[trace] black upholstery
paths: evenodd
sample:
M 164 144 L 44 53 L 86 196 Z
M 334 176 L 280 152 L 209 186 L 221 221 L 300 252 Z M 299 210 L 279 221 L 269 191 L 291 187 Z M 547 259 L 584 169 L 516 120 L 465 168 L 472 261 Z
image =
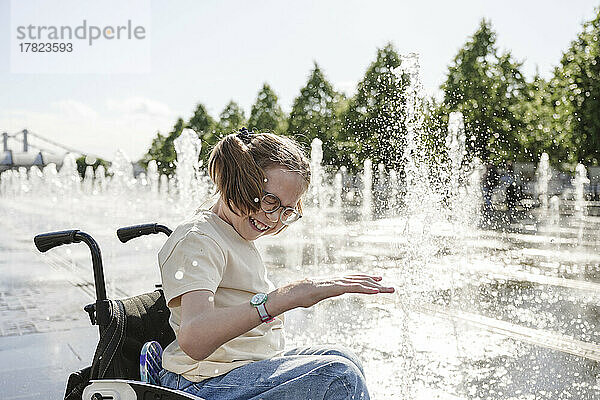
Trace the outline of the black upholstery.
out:
M 140 380 L 139 363 L 140 350 L 145 342 L 155 340 L 164 348 L 175 339 L 175 335 L 168 322 L 170 314 L 162 290 L 156 291 L 121 300 L 110 300 L 109 314 L 109 323 L 101 335 L 91 366 L 87 368 L 72 374 L 69 379 L 65 396 L 65 400 L 81 400 L 81 395 L 85 386 L 89 384 L 89 379 L 123 379 Z

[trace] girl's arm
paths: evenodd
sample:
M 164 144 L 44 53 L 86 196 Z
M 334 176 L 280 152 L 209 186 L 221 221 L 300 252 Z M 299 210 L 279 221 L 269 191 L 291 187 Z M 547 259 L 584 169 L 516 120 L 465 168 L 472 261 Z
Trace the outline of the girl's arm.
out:
M 224 308 L 214 308 L 214 294 L 206 290 L 198 290 L 182 294 L 181 299 L 181 323 L 178 335 L 178 342 L 181 348 L 187 355 L 196 360 L 202 360 L 206 358 L 224 343 L 251 330 L 262 323 L 255 308 L 248 303 Z M 324 299 L 341 295 L 347 293 L 375 294 L 380 293 L 393 293 L 395 288 L 382 286 L 379 282 L 382 278 L 377 276 L 365 275 L 350 275 L 345 277 L 329 280 L 304 280 L 292 283 L 269 293 L 266 308 L 271 316 L 277 316 L 289 310 L 299 307 L 309 307 Z

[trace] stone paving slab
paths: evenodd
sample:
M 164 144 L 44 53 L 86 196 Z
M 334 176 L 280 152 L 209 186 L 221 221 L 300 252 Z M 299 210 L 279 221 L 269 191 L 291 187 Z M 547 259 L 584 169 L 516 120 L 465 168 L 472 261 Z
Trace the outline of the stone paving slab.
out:
M 81 328 L 64 331 L 0 337 L 0 387 L 2 391 L 1 398 L 5 400 L 46 399 L 59 399 L 63 398 L 68 377 L 72 372 L 90 365 L 98 339 L 97 327 L 90 326 L 86 328 Z
M 50 291 L 37 287 L 0 290 L 0 337 L 58 331 L 90 326 L 89 318 L 82 308 L 85 303 L 91 303 L 91 299 L 87 299 L 75 288 L 63 287 L 61 291 Z
M 0 273 L 3 277 L 0 281 L 0 337 L 15 335 L 56 331 L 89 326 L 87 315 L 82 309 L 84 305 L 93 301 L 93 287 L 90 291 L 89 283 L 79 277 L 70 264 L 55 257 L 36 254 L 32 241 L 26 241 L 19 236 L 9 235 L 0 228 Z

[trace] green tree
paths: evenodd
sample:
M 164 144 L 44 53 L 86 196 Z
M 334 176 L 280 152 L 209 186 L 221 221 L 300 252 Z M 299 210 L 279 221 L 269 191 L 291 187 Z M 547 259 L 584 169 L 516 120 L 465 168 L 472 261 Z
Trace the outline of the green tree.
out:
M 148 151 L 144 156 L 142 160 L 142 165 L 146 168 L 149 161 L 155 159 L 160 173 L 169 176 L 173 174 L 175 167 L 176 154 L 173 142 L 181 133 L 185 125 L 183 118 L 179 118 L 171 131 L 167 136 L 163 136 L 159 131 L 154 139 Z
M 565 152 L 563 148 L 558 144 L 556 132 L 556 124 L 553 118 L 552 90 L 548 82 L 536 74 L 531 82 L 527 83 L 526 91 L 520 104 L 516 109 L 518 109 L 517 113 L 521 116 L 523 124 L 523 128 L 519 133 L 518 140 L 521 145 L 522 153 L 519 158 L 536 162 L 539 160 L 539 156 L 544 152 L 548 153 L 552 159 L 557 161 L 564 160 Z
M 405 90 L 404 85 L 406 76 L 400 76 L 397 69 L 401 63 L 400 58 L 391 43 L 382 48 L 378 49 L 376 59 L 368 68 L 363 79 L 359 82 L 356 95 L 349 101 L 347 110 L 344 114 L 339 144 L 345 151 L 346 159 L 341 162 L 351 167 L 358 168 L 366 158 L 370 158 L 374 164 L 383 163 L 389 168 L 400 169 L 402 161 L 402 154 L 406 132 L 404 121 Z
M 248 129 L 260 132 L 264 132 L 281 133 L 285 132 L 285 126 L 284 115 L 278 103 L 278 97 L 268 84 L 266 82 L 259 92 L 256 101 L 252 107 L 250 117 L 248 121 Z
M 323 143 L 323 162 L 327 165 L 337 164 L 337 152 L 336 141 L 341 126 L 338 103 L 344 98 L 335 91 L 330 83 L 325 77 L 316 62 L 305 86 L 301 89 L 300 94 L 294 101 L 292 110 L 289 116 L 287 133 L 294 137 L 308 149 L 315 138 L 319 138 Z
M 553 118 L 555 122 L 556 143 L 564 152 L 566 160 L 571 163 L 579 162 L 596 165 L 600 164 L 600 12 L 598 8 L 594 19 L 584 23 L 582 31 L 564 54 L 551 82 L 554 111 Z
M 442 165 L 448 162 L 446 151 L 446 143 L 448 119 L 448 115 L 442 104 L 433 97 L 423 99 L 424 103 L 423 108 L 423 135 L 421 136 L 424 153 L 423 159 L 430 161 L 430 166 Z
M 218 140 L 219 138 L 216 132 L 217 125 L 214 120 L 209 114 L 203 104 L 198 103 L 195 110 L 186 127 L 194 130 L 201 140 L 202 145 L 200 154 L 200 158 L 205 164 L 207 161 L 211 150 Z M 179 132 L 178 136 L 182 132 Z
M 146 153 L 140 161 L 141 165 L 146 169 L 149 161 L 154 160 L 159 160 L 161 155 L 162 148 L 166 140 L 166 136 L 163 136 L 158 130 L 157 135 L 153 140 L 150 147 Z
M 228 134 L 235 131 L 246 125 L 246 120 L 243 109 L 234 101 L 230 101 L 220 115 L 219 123 L 217 125 L 217 129 L 216 129 L 219 134 Z
M 174 140 L 179 137 L 184 128 L 189 128 L 195 131 L 202 142 L 202 147 L 200 155 L 200 159 L 205 162 L 217 138 L 215 131 L 215 123 L 202 104 L 198 104 L 187 125 L 182 118 L 178 118 L 177 122 L 169 133 L 165 136 L 158 132 L 149 149 L 140 162 L 146 169 L 149 160 L 156 160 L 160 173 L 171 177 L 175 170 L 175 161 L 177 157 L 174 145 Z
M 514 158 L 523 153 L 520 138 L 524 130 L 524 125 L 519 111 L 527 88 L 526 82 L 520 71 L 521 64 L 513 60 L 510 53 L 499 54 L 495 46 L 496 35 L 488 21 L 482 20 L 478 29 L 458 53 L 449 69 L 446 81 L 442 86 L 444 97 L 443 107 L 446 120 L 448 112 L 459 111 L 464 114 L 467 139 L 466 147 L 469 156 L 476 156 L 485 161 L 500 161 Z
M 76 159 L 76 164 L 79 175 L 83 178 L 85 178 L 85 170 L 88 168 L 86 167 L 92 165 L 94 172 L 99 165 L 104 165 L 103 166 L 108 172 L 109 162 L 101 158 L 97 158 L 89 156 L 83 155 Z

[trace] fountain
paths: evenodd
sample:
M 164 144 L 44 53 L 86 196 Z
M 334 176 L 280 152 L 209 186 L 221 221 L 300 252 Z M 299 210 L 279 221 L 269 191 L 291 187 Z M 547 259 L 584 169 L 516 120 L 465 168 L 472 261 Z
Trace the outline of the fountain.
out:
M 343 185 L 343 176 L 344 172 L 340 169 L 335 175 L 334 179 L 333 196 L 333 207 L 335 212 L 338 216 L 341 215 L 342 209 Z
M 546 211 L 548 207 L 548 189 L 549 181 L 551 178 L 551 172 L 549 162 L 549 157 L 547 153 L 542 153 L 540 159 L 538 168 L 536 172 L 537 181 L 536 182 L 536 191 L 540 204 L 542 212 Z
M 362 177 L 362 218 L 367 221 L 371 220 L 373 216 L 372 203 L 372 162 L 369 158 L 364 161 L 364 165 Z
M 549 242 L 552 243 L 553 239 L 556 239 L 552 236 L 556 235 L 558 236 L 557 241 L 560 247 L 560 239 L 561 235 L 560 228 L 560 198 L 554 194 L 549 200 L 549 217 L 548 219 L 552 235 L 549 236 Z
M 148 173 L 148 178 L 150 186 L 151 193 L 155 194 L 156 196 L 159 192 L 159 177 L 158 168 L 156 160 L 150 160 L 147 167 Z
M 461 176 L 462 164 L 465 153 L 465 143 L 466 139 L 465 132 L 463 115 L 459 112 L 451 112 L 449 115 L 448 130 L 448 135 L 446 140 L 446 144 L 449 160 L 450 178 L 451 184 L 450 186 L 453 193 L 458 192 L 459 184 Z
M 576 172 L 574 180 L 574 200 L 575 202 L 574 207 L 576 219 L 577 218 L 581 220 L 586 215 L 587 211 L 585 196 L 585 185 L 591 183 L 587 176 L 587 171 L 584 165 L 578 163 L 576 167 Z
M 589 185 L 590 181 L 587 176 L 587 171 L 584 165 L 577 163 L 574 181 L 574 216 L 578 224 L 577 244 L 581 245 L 583 238 L 583 231 L 585 224 L 585 217 L 587 213 L 587 207 L 585 197 L 585 185 Z
M 134 187 L 135 183 L 131 161 L 127 155 L 122 151 L 117 151 L 112 163 L 108 170 L 108 174 L 111 174 L 109 188 L 117 195 L 129 192 Z
M 58 174 L 61 186 L 63 190 L 69 193 L 78 193 L 81 189 L 81 179 L 77 171 L 76 158 L 74 154 L 68 153 L 63 160 L 63 164 Z
M 92 194 L 93 188 L 94 171 L 93 166 L 89 165 L 86 166 L 86 167 L 84 176 L 82 184 L 82 189 L 85 194 Z
M 199 204 L 200 197 L 199 186 L 200 175 L 199 168 L 200 166 L 199 157 L 201 149 L 201 141 L 195 131 L 191 129 L 184 129 L 181 134 L 174 142 L 175 150 L 177 154 L 176 169 L 176 178 L 177 190 L 179 197 L 179 205 L 183 213 L 188 213 Z
M 160 175 L 160 177 L 159 182 L 160 180 L 159 189 L 159 194 L 161 198 L 165 198 L 168 196 L 169 186 L 169 181 L 167 176 L 163 174 L 164 175 Z
M 99 165 L 96 169 L 94 177 L 95 177 L 94 181 L 95 185 L 95 193 L 104 193 L 107 189 L 106 190 L 107 186 L 108 183 L 106 177 L 106 170 L 104 166 L 103 165 Z

